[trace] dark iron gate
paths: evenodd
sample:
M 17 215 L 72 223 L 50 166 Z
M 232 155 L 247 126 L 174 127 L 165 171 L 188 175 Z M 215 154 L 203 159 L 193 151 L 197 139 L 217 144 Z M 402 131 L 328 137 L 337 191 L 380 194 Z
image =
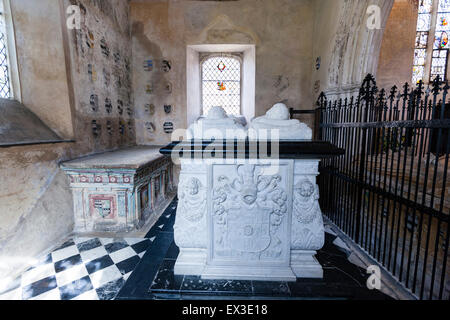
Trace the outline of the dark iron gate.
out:
M 450 140 L 449 135 L 450 126 L 448 97 L 449 85 L 437 79 L 427 88 L 420 82 L 415 89 L 406 84 L 400 90 L 395 86 L 388 92 L 378 89 L 374 77 L 367 75 L 357 96 L 329 101 L 322 92 L 318 101 L 317 117 L 320 122 L 318 134 L 319 139 L 329 141 L 347 151 L 344 156 L 322 162 L 319 183 L 322 195 L 321 204 L 324 214 L 421 299 L 450 299 L 449 265 L 448 260 L 450 196 L 447 188 Z

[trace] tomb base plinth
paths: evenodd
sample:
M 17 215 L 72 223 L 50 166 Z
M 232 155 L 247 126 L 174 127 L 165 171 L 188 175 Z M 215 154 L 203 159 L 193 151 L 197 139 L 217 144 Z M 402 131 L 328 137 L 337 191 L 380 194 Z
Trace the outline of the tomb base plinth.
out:
M 180 249 L 180 254 L 175 266 L 175 275 L 195 275 L 207 279 L 278 281 L 294 281 L 298 278 L 323 278 L 323 269 L 313 255 L 324 246 L 325 235 L 322 215 L 319 204 L 319 189 L 316 182 L 321 158 L 338 151 L 328 144 L 313 142 L 280 142 L 280 156 L 273 159 L 262 159 L 245 152 L 241 159 L 236 152 L 234 157 L 227 157 L 226 152 L 223 157 L 182 157 L 178 191 L 179 200 L 174 231 L 175 242 Z M 174 143 L 162 149 L 161 153 L 169 155 L 176 146 L 178 154 L 182 150 L 197 150 L 201 154 L 206 155 L 206 150 L 216 150 L 221 144 L 203 141 L 196 147 L 193 142 Z

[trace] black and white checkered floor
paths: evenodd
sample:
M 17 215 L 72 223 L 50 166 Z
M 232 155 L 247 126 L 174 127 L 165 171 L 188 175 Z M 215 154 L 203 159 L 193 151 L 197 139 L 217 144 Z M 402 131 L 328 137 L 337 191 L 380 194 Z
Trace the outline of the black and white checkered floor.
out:
M 145 238 L 124 238 L 120 239 L 104 238 L 70 238 L 61 246 L 43 258 L 31 268 L 22 274 L 20 278 L 16 280 L 16 289 L 0 294 L 0 300 L 109 300 L 114 299 L 138 264 L 145 253 L 154 241 L 158 230 L 162 230 L 167 220 L 173 215 L 177 206 L 172 204 L 152 228 Z

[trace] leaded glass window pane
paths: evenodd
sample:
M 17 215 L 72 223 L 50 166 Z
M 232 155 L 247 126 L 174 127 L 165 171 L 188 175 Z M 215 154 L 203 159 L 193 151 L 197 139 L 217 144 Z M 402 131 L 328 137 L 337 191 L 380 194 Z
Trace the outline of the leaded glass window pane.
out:
M 432 82 L 435 78 L 435 77 L 439 75 L 442 80 L 445 80 L 446 76 L 447 60 L 448 50 L 434 50 L 433 53 L 433 57 L 431 67 L 430 79 Z
M 431 14 L 419 14 L 418 18 L 417 27 L 417 31 L 429 31 L 431 26 Z
M 436 76 L 440 76 L 442 80 L 446 79 L 447 62 L 448 60 L 447 58 L 449 46 L 450 24 L 450 0 L 439 0 L 438 5 L 438 11 L 436 19 L 436 26 L 435 39 L 433 47 L 433 51 L 430 70 L 430 81 L 434 80 Z
M 241 115 L 241 61 L 237 58 L 229 56 L 213 56 L 204 60 L 202 64 L 202 94 L 203 114 L 207 115 L 210 109 L 215 106 L 221 106 L 230 115 Z
M 419 7 L 418 12 L 421 13 L 431 13 L 433 4 L 433 0 L 421 0 L 419 4 Z
M 427 47 L 428 37 L 428 32 L 417 32 L 416 35 L 416 42 L 415 47 L 419 49 L 421 48 L 425 49 Z
M 11 98 L 11 92 L 9 72 L 8 55 L 5 20 L 4 16 L 3 3 L 4 2 L 0 1 L 0 98 Z
M 413 69 L 413 73 L 412 82 L 414 83 L 418 83 L 421 79 L 422 81 L 424 77 L 424 73 L 425 67 L 423 66 L 414 66 Z
M 422 66 L 425 65 L 426 53 L 426 49 L 417 49 L 415 50 L 414 61 L 414 65 L 418 66 Z

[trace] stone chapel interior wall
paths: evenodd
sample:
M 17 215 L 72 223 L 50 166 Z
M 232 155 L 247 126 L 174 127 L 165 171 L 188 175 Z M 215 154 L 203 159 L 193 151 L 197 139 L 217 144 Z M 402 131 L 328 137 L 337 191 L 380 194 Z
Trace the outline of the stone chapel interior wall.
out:
M 405 0 L 395 0 L 392 10 L 387 23 L 382 43 L 378 68 L 377 73 L 377 83 L 379 87 L 387 89 L 395 85 L 400 88 L 406 82 L 411 83 L 412 71 L 414 52 L 415 36 L 417 21 L 417 7 L 414 6 L 411 1 Z
M 72 4 L 82 4 L 85 9 L 90 29 L 94 36 L 94 51 L 81 55 L 81 43 L 76 42 L 79 31 L 74 30 L 66 34 L 68 41 L 64 43 L 65 18 L 55 0 L 14 0 L 11 7 L 15 25 L 22 89 L 23 103 L 42 118 L 48 126 L 58 132 L 64 138 L 74 138 L 75 142 L 0 148 L 0 210 L 1 214 L 0 229 L 0 278 L 17 274 L 39 253 L 56 245 L 73 230 L 73 215 L 72 198 L 67 177 L 59 168 L 59 162 L 98 152 L 134 145 L 135 140 L 131 88 L 125 77 L 132 71 L 127 69 L 125 59 L 131 60 L 128 11 L 129 5 L 127 0 L 116 0 L 110 1 L 88 0 L 76 1 L 62 0 L 65 6 Z M 97 113 L 91 109 L 90 101 L 91 89 L 99 96 L 99 105 Z M 108 59 L 103 56 L 100 40 L 103 34 L 110 50 Z M 102 127 L 99 137 L 94 137 L 92 130 L 92 120 L 97 120 Z M 88 71 L 88 64 L 96 65 L 97 77 L 93 84 Z M 74 129 L 73 136 L 62 134 L 54 123 L 63 128 Z M 122 116 L 118 112 L 118 99 L 124 99 L 124 110 Z M 112 104 L 111 114 L 106 111 L 105 100 L 109 96 Z M 110 83 L 106 86 L 103 69 L 110 73 Z M 107 131 L 107 120 L 112 122 L 112 135 Z M 119 131 L 120 122 L 125 123 L 123 136 Z M 119 75 L 123 77 L 120 89 L 116 84 Z M 115 61 L 115 54 L 120 51 L 120 64 Z M 126 111 L 130 102 L 131 115 Z M 70 93 L 74 95 L 71 103 Z
M 136 109 L 137 144 L 163 144 L 170 141 L 171 135 L 164 132 L 163 124 L 171 121 L 174 125 L 174 129 L 187 128 L 186 117 L 186 50 L 188 45 L 205 44 L 256 44 L 256 93 L 255 114 L 260 117 L 276 103 L 283 101 L 289 106 L 298 109 L 311 109 L 312 103 L 311 87 L 312 37 L 314 14 L 314 0 L 244 0 L 227 2 L 205 1 L 184 1 L 163 0 L 159 1 L 132 1 L 131 6 L 133 57 L 133 86 Z M 160 70 L 161 60 L 171 60 L 173 69 L 167 73 Z M 144 71 L 144 60 L 153 59 L 153 72 Z M 168 94 L 163 91 L 167 82 L 172 84 L 172 93 Z M 153 94 L 146 94 L 147 84 L 153 84 Z M 149 121 L 154 124 L 155 132 L 146 129 L 146 125 Z M 164 105 L 172 105 L 171 113 L 165 114 Z M 146 112 L 146 105 L 155 105 L 155 111 Z

